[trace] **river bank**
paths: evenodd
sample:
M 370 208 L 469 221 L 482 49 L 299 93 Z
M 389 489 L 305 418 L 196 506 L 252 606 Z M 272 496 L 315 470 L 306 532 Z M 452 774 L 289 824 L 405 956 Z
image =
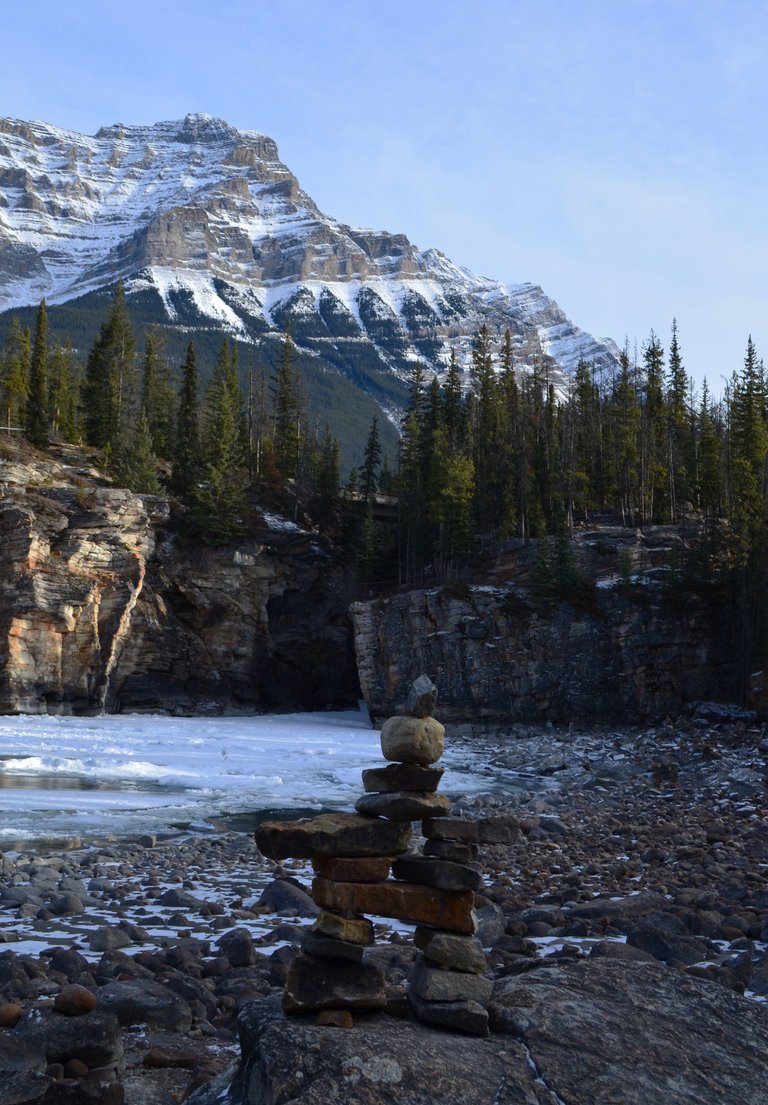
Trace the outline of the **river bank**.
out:
M 485 753 L 517 777 L 529 771 L 532 789 L 506 793 L 496 784 L 490 793 L 455 798 L 455 811 L 469 817 L 501 812 L 518 815 L 523 832 L 517 844 L 484 847 L 480 856 L 487 887 L 477 901 L 479 932 L 487 952 L 489 974 L 499 988 L 517 976 L 596 957 L 665 964 L 673 977 L 700 979 L 754 1005 L 768 1000 L 768 805 L 766 801 L 766 733 L 749 719 L 736 720 L 701 710 L 658 727 L 606 732 L 518 730 L 513 740 L 487 736 Z M 280 994 L 287 965 L 313 912 L 305 864 L 275 865 L 261 856 L 247 833 L 209 833 L 116 842 L 63 851 L 27 849 L 2 853 L 0 883 L 0 1013 L 16 1005 L 21 1020 L 1 1037 L 20 1040 L 36 1017 L 50 1018 L 58 995 L 74 983 L 96 995 L 96 1011 L 116 1012 L 122 1029 L 104 1063 L 127 1105 L 167 1105 L 237 1060 L 237 1010 L 251 1002 Z M 388 972 L 391 1013 L 403 1014 L 403 984 L 413 954 L 408 927 L 379 923 L 376 947 L 369 952 Z

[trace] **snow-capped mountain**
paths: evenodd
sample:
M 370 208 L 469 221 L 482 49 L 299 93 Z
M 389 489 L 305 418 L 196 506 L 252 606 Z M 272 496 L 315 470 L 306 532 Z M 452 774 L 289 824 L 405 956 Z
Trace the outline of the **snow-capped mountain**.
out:
M 124 279 L 129 295 L 158 296 L 169 324 L 194 329 L 194 320 L 251 343 L 269 340 L 290 321 L 295 341 L 303 350 L 349 376 L 356 349 L 364 350 L 368 363 L 403 377 L 417 358 L 439 372 L 447 365 L 452 346 L 466 365 L 474 336 L 484 321 L 497 341 L 509 327 L 514 337 L 518 362 L 522 367 L 544 357 L 557 382 L 572 374 L 582 356 L 601 372 L 615 367 L 618 350 L 611 341 L 593 338 L 570 322 L 553 300 L 532 284 L 508 286 L 460 268 L 435 249 L 420 251 L 403 235 L 351 228 L 323 214 L 279 158 L 275 141 L 256 132 L 235 130 L 222 120 L 198 114 L 148 127 L 114 125 L 91 137 L 41 124 L 0 118 L 0 311 L 39 303 L 61 304 Z

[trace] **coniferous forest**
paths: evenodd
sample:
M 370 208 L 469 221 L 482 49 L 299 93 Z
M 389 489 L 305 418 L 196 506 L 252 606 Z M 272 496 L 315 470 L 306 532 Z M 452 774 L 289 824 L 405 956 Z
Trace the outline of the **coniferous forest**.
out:
M 212 545 L 246 536 L 259 489 L 277 493 L 287 487 L 305 503 L 314 522 L 346 547 L 366 594 L 430 580 L 445 581 L 469 570 L 479 555 L 509 538 L 539 539 L 538 580 L 556 597 L 567 601 L 579 584 L 568 541 L 575 528 L 609 521 L 632 528 L 663 524 L 687 527 L 686 555 L 674 566 L 676 587 L 725 591 L 743 611 L 751 658 L 762 663 L 768 639 L 766 600 L 768 531 L 768 380 L 751 338 L 718 399 L 688 375 L 675 322 L 665 343 L 653 331 L 638 353 L 624 349 L 614 376 L 597 378 L 592 366 L 582 360 L 565 394 L 556 392 L 545 356 L 524 371 L 516 370 L 511 333 L 495 344 L 486 327 L 477 334 L 469 374 L 461 369 L 454 355 L 442 382 L 414 363 L 397 458 L 385 455 L 375 417 L 357 467 L 342 476 L 333 426 L 322 427 L 304 399 L 290 332 L 285 334 L 278 371 L 239 366 L 237 346 L 224 341 L 203 389 L 193 342 L 182 365 L 172 364 L 164 350 L 162 330 L 150 330 L 139 342 L 128 317 L 120 284 L 88 355 L 81 359 L 69 343 L 48 343 L 45 302 L 39 306 L 34 333 L 12 320 L 0 359 L 0 408 L 6 433 L 25 436 L 37 449 L 61 441 L 95 447 L 115 480 L 137 492 L 172 496 L 179 527 Z

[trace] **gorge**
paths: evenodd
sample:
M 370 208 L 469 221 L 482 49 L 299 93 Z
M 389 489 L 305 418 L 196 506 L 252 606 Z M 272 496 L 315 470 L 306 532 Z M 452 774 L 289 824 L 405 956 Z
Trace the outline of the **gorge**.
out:
M 439 689 L 443 715 L 447 722 L 497 726 L 517 721 L 598 722 L 661 717 L 695 698 L 736 699 L 742 678 L 724 610 L 691 595 L 675 602 L 658 579 L 665 569 L 649 568 L 636 587 L 623 587 L 617 560 L 632 553 L 638 565 L 658 564 L 679 535 L 670 530 L 583 532 L 573 542 L 594 583 L 588 603 L 541 603 L 531 582 L 532 546 L 513 542 L 487 565 L 474 586 L 449 584 L 386 595 L 356 603 L 348 563 L 307 518 L 293 521 L 262 507 L 249 539 L 217 548 L 201 546 L 175 530 L 167 500 L 116 488 L 88 453 L 65 446 L 41 455 L 22 443 L 4 443 L 0 487 L 0 567 L 4 600 L 0 621 L 0 709 L 6 713 L 86 713 L 148 711 L 178 714 L 353 708 L 362 693 L 373 717 L 382 718 L 386 703 L 398 703 L 418 671 L 429 671 Z

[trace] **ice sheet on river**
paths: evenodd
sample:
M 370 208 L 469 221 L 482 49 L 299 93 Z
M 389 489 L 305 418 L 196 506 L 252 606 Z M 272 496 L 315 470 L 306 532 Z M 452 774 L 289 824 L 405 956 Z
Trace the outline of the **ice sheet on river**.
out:
M 155 832 L 183 823 L 204 826 L 229 815 L 262 810 L 350 808 L 361 792 L 361 768 L 381 765 L 379 736 L 361 711 L 241 717 L 178 718 L 144 715 L 116 715 L 93 718 L 44 716 L 0 717 L 0 846 L 10 841 Z M 442 790 L 450 795 L 475 793 L 489 788 L 489 767 L 481 759 L 474 764 L 465 743 L 447 749 Z

